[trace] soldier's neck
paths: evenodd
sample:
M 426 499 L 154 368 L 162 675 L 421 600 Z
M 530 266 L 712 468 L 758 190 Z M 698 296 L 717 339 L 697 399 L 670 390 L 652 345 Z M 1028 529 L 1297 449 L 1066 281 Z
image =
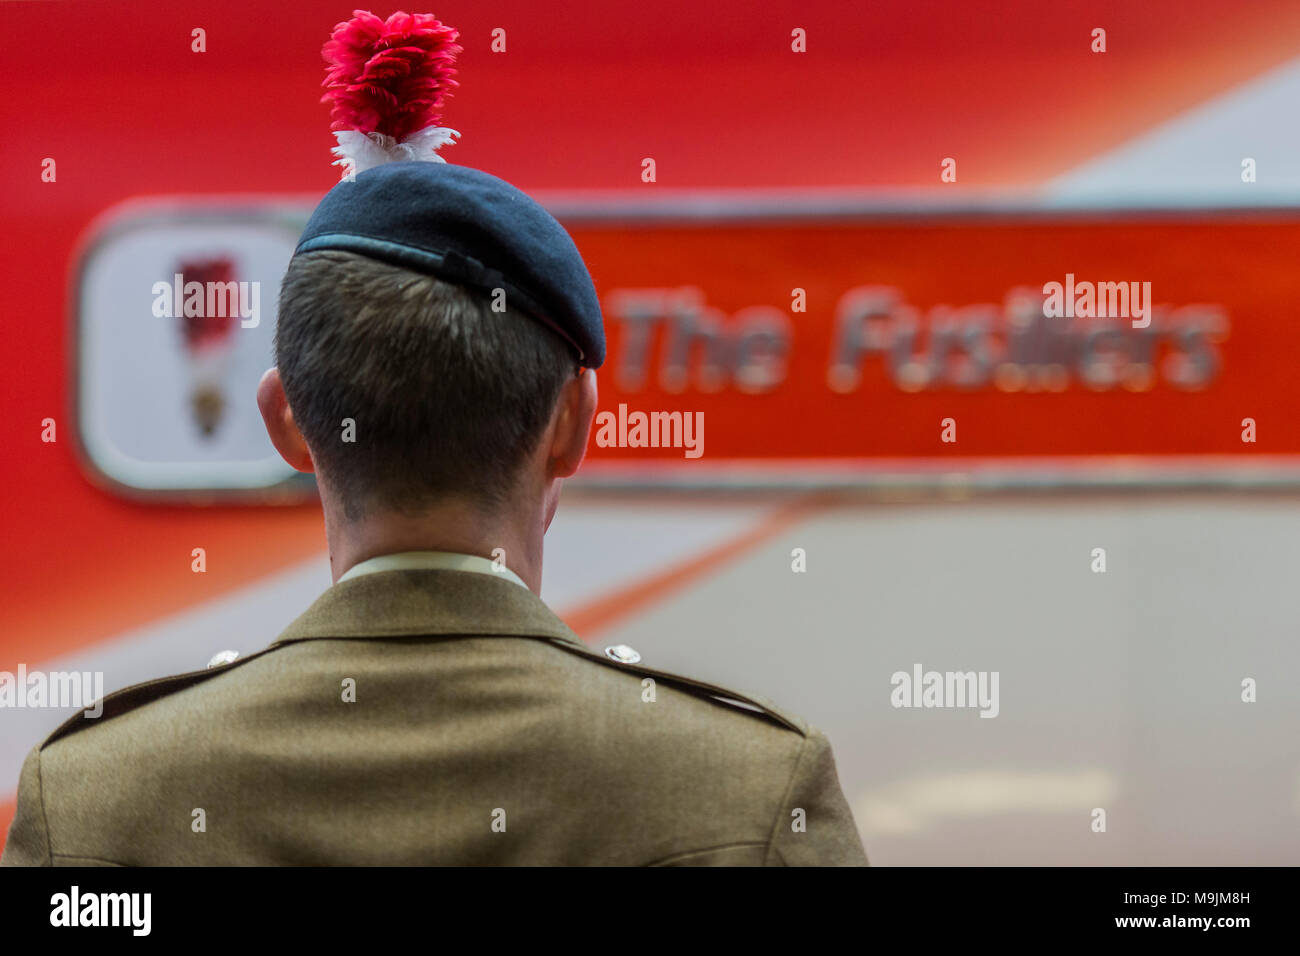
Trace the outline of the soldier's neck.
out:
M 332 577 L 335 581 L 353 566 L 374 557 L 413 551 L 438 551 L 481 556 L 490 560 L 500 560 L 536 594 L 540 595 L 542 566 L 542 540 L 547 522 L 545 514 L 532 514 L 532 509 L 504 508 L 488 512 L 471 502 L 449 499 L 413 515 L 390 512 L 374 512 L 350 521 L 323 496 L 326 530 L 329 547 Z

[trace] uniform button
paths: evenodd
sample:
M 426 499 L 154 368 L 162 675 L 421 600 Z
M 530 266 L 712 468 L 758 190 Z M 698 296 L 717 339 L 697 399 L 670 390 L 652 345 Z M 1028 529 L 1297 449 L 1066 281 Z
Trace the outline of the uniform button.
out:
M 232 650 L 225 650 L 217 653 L 210 659 L 206 666 L 208 668 L 212 668 L 226 665 L 232 663 L 239 657 L 239 652 Z
M 642 659 L 640 653 L 628 645 L 621 644 L 617 645 L 607 646 L 604 650 L 605 654 L 612 659 L 621 663 L 632 664 L 639 662 Z

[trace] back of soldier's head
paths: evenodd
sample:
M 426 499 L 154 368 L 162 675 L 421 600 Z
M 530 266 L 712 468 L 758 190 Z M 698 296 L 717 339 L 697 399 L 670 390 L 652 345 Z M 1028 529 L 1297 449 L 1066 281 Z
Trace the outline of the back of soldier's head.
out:
M 416 511 L 442 496 L 458 495 L 489 505 L 502 501 L 548 423 L 562 384 L 576 373 L 579 364 L 569 345 L 550 329 L 520 313 L 508 300 L 347 251 L 321 250 L 295 255 L 282 284 L 275 344 L 277 363 L 295 420 L 312 452 L 313 460 L 352 518 L 370 510 Z

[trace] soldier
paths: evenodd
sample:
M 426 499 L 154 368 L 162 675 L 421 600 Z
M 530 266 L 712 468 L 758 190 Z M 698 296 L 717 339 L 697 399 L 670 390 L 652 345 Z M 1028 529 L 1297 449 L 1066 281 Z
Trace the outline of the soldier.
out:
M 556 509 L 561 484 L 582 462 L 597 404 L 595 372 L 606 356 L 600 306 L 587 269 L 566 231 L 531 198 L 498 178 L 401 147 L 434 127 L 427 109 L 421 121 L 350 117 L 367 150 L 395 160 L 368 168 L 339 136 L 351 173 L 316 208 L 283 279 L 273 367 L 260 382 L 257 400 L 274 446 L 292 467 L 316 473 L 335 583 L 268 648 L 240 660 L 217 659 L 206 669 L 129 688 L 106 698 L 101 719 L 72 718 L 29 755 L 22 772 L 17 811 L 2 861 L 6 865 L 446 864 L 750 865 L 867 863 L 825 738 L 800 719 L 756 698 L 646 667 L 628 646 L 591 650 L 541 601 L 542 541 Z M 335 60 L 371 66 L 397 49 L 424 50 L 428 71 L 446 86 L 455 33 L 429 17 L 359 15 L 334 31 Z M 334 69 L 329 82 L 358 87 Z

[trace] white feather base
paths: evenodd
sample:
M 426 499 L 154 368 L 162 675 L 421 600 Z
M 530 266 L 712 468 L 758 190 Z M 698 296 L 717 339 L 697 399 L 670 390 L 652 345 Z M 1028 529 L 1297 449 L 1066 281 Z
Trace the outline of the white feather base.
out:
M 446 162 L 436 151 L 443 146 L 455 143 L 458 131 L 442 127 L 428 127 L 412 134 L 399 143 L 391 136 L 376 133 L 365 134 L 354 130 L 338 131 L 334 134 L 339 143 L 331 151 L 337 158 L 333 164 L 344 167 L 344 180 L 354 178 L 357 173 L 391 162 L 408 161 Z

